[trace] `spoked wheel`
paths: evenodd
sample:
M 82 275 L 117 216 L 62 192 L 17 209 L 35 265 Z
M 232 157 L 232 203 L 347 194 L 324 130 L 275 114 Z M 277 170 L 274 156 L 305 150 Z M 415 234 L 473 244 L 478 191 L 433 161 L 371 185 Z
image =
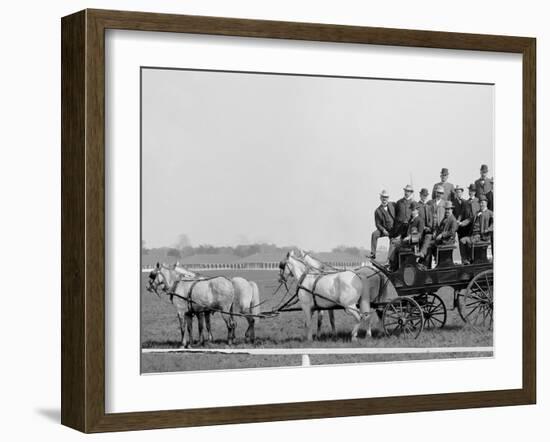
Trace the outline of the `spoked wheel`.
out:
M 424 326 L 424 320 L 421 306 L 413 299 L 405 296 L 401 296 L 394 299 L 385 306 L 382 315 L 382 321 L 385 333 L 389 336 L 396 335 L 403 335 L 410 338 L 417 338 Z
M 489 269 L 478 274 L 470 281 L 463 294 L 459 298 L 459 311 L 460 315 L 465 322 L 477 328 L 492 328 L 493 324 L 493 270 Z
M 419 304 L 423 310 L 424 322 L 424 328 L 431 329 L 439 327 L 440 329 L 445 325 L 447 317 L 447 310 L 444 302 L 436 293 L 429 293 L 415 297 L 415 299 Z

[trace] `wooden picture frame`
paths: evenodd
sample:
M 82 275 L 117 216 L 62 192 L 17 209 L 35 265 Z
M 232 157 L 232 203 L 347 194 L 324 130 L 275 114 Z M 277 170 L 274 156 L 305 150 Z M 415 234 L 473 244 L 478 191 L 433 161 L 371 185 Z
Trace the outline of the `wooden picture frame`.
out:
M 532 38 L 302 23 L 99 10 L 85 10 L 62 18 L 62 341 L 62 424 L 86 432 L 97 432 L 317 418 L 530 404 L 536 401 L 536 72 L 536 41 Z M 331 42 L 515 53 L 522 55 L 523 73 L 523 332 L 523 385 L 520 389 L 291 403 L 109 414 L 105 412 L 105 140 L 105 29 L 152 31 Z

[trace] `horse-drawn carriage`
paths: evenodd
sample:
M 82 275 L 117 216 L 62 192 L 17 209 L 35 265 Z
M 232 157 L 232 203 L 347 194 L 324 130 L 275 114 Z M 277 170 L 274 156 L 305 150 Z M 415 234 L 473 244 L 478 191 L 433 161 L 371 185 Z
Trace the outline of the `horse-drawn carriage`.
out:
M 280 265 L 279 288 L 273 293 L 273 297 L 283 284 L 286 288 L 286 293 L 277 305 L 270 310 L 261 312 L 257 285 L 238 277 L 230 279 L 224 276 L 206 277 L 176 267 L 172 269 L 158 265 L 150 274 L 147 290 L 168 295 L 171 301 L 177 305 L 182 332 L 183 345 L 189 344 L 184 327 L 191 334 L 192 315 L 205 313 L 206 325 L 209 330 L 208 314 L 220 311 L 228 328 L 228 343 L 234 339 L 234 316 L 244 316 L 250 324 L 245 337 L 254 339 L 254 318 L 273 318 L 284 312 L 302 310 L 306 315 L 306 338 L 312 340 L 312 314 L 328 309 L 334 333 L 334 310 L 343 309 L 357 321 L 351 332 L 352 341 L 356 339 L 359 326 L 366 319 L 367 332 L 370 336 L 370 314 L 375 310 L 381 319 L 386 335 L 403 335 L 415 338 L 426 328 L 444 327 L 447 319 L 447 307 L 437 291 L 445 286 L 451 288 L 454 292 L 452 309 L 457 309 L 464 322 L 479 328 L 491 327 L 493 320 L 493 266 L 486 253 L 490 242 L 477 242 L 472 245 L 471 264 L 455 264 L 452 256 L 455 245 L 439 245 L 436 249 L 436 266 L 432 269 L 419 264 L 412 248 L 401 247 L 398 253 L 398 267 L 394 272 L 372 259 L 370 265 L 350 270 L 332 267 L 301 251 L 290 251 Z M 387 288 L 390 283 L 395 289 L 397 296 L 389 297 Z M 294 290 L 287 286 L 287 279 L 291 275 L 296 285 Z M 199 332 L 202 341 L 202 328 L 199 316 Z M 225 287 L 211 286 L 217 282 Z
M 473 243 L 471 253 L 471 264 L 454 264 L 453 257 L 454 244 L 436 246 L 436 265 L 432 269 L 416 263 L 417 258 L 412 248 L 402 247 L 398 253 L 398 268 L 392 271 L 372 259 L 371 264 L 385 275 L 394 287 L 398 296 L 389 302 L 380 302 L 373 305 L 380 314 L 385 332 L 389 335 L 402 333 L 416 338 L 424 328 L 444 327 L 447 319 L 447 307 L 441 297 L 436 293 L 440 288 L 449 287 L 454 291 L 452 310 L 457 309 L 463 321 L 478 328 L 491 328 L 493 323 L 493 265 L 487 253 L 490 242 Z

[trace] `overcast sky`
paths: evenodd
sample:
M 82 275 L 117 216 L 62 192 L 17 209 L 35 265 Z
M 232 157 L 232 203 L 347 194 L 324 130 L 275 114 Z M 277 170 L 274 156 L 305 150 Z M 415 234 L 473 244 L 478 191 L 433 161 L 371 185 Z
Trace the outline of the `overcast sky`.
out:
M 401 198 L 404 186 L 412 181 L 416 200 L 421 187 L 431 188 L 439 179 L 440 168 L 447 167 L 450 171 L 449 182 L 466 186 L 478 178 L 480 164 L 487 164 L 493 177 L 493 152 L 494 86 L 482 85 L 384 80 L 307 77 L 281 75 L 142 69 L 142 236 L 148 247 L 170 246 L 176 243 L 179 234 L 186 233 L 193 244 L 231 245 L 254 242 L 267 242 L 279 245 L 295 245 L 318 251 L 325 251 L 342 244 L 369 248 L 380 189 L 387 189 L 393 200 Z

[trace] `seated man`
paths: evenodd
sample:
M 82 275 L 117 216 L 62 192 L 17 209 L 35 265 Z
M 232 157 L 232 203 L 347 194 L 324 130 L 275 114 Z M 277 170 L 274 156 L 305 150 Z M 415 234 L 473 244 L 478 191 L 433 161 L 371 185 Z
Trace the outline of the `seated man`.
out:
M 394 229 L 395 213 L 395 204 L 389 201 L 389 194 L 385 189 L 380 194 L 381 205 L 376 209 L 374 214 L 376 229 L 371 236 L 371 251 L 370 258 L 376 259 L 376 255 L 378 239 L 382 237 L 390 237 Z M 391 247 L 391 240 L 390 242 L 390 249 Z
M 405 246 L 407 247 L 414 246 L 417 250 L 419 245 L 422 234 L 424 231 L 424 222 L 423 218 L 419 216 L 419 210 L 421 205 L 418 203 L 413 201 L 410 205 L 411 217 L 407 225 L 407 229 L 404 236 L 399 236 L 393 239 L 392 240 L 392 250 L 389 256 L 390 267 L 392 270 L 396 270 L 398 266 L 398 262 L 399 250 Z
M 438 227 L 445 215 L 445 202 L 443 199 L 444 189 L 441 185 L 435 188 L 436 194 L 435 199 L 429 201 L 425 206 L 421 206 L 421 217 L 424 211 L 425 227 L 421 250 L 419 254 L 420 258 L 419 262 L 429 268 L 431 268 L 432 260 L 431 250 L 435 233 Z
M 472 256 L 472 245 L 479 242 L 491 241 L 493 230 L 493 212 L 488 209 L 488 204 L 486 196 L 482 195 L 479 199 L 480 209 L 478 213 L 474 217 L 472 225 L 471 235 L 462 238 L 460 243 L 467 247 L 469 254 L 469 258 Z M 464 263 L 468 264 L 470 263 L 470 259 L 469 259 Z
M 453 205 L 451 201 L 445 201 L 444 208 L 445 212 L 443 218 L 437 226 L 429 244 L 427 244 L 428 252 L 427 258 L 433 256 L 438 245 L 445 245 L 454 244 L 456 232 L 458 227 L 458 224 L 452 212 L 453 208 Z

